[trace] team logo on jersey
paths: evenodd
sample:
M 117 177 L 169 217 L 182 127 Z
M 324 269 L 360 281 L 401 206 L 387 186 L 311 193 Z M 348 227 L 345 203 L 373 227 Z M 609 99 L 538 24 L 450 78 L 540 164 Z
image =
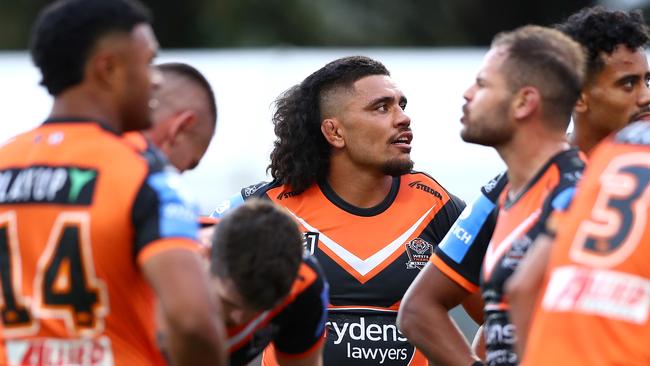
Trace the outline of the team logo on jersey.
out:
M 282 191 L 276 198 L 279 200 L 290 198 L 295 196 L 299 194 L 298 193 L 293 191 Z
M 304 251 L 310 255 L 314 254 L 317 247 L 318 240 L 319 236 L 319 233 L 315 232 L 305 232 L 303 235 L 303 243 Z
M 420 238 L 416 238 L 408 242 L 405 246 L 409 261 L 406 263 L 407 269 L 421 269 L 428 263 L 429 259 L 433 252 L 433 246 L 426 241 Z
M 420 181 L 416 181 L 409 183 L 409 187 L 415 188 L 421 190 L 430 194 L 434 196 L 439 199 L 442 199 L 442 195 L 439 192 L 432 188 L 426 185 Z
M 70 166 L 31 166 L 20 169 L 9 169 L 0 171 L 0 204 L 31 203 L 43 203 L 77 205 L 91 205 L 98 174 L 97 170 Z
M 251 196 L 256 193 L 259 189 L 267 184 L 267 182 L 261 182 L 254 185 L 249 186 L 242 189 L 242 195 L 246 198 L 250 197 Z

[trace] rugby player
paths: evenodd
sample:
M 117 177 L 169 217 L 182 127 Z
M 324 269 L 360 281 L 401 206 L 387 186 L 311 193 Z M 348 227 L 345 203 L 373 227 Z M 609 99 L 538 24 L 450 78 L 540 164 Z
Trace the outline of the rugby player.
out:
M 2 346 L 1 365 L 89 364 L 98 365 L 165 365 L 164 360 L 155 343 L 153 305 L 156 297 L 170 328 L 170 356 L 176 365 L 226 365 L 225 334 L 218 306 L 209 295 L 207 277 L 200 267 L 200 257 L 196 252 L 197 228 L 195 207 L 178 190 L 178 175 L 165 169 L 165 161 L 157 151 L 146 150 L 147 159 L 122 138 L 122 132 L 146 129 L 151 126 L 148 104 L 156 78 L 150 64 L 159 46 L 151 28 L 149 11 L 134 0 L 60 0 L 50 4 L 41 12 L 33 28 L 30 47 L 33 60 L 41 72 L 43 85 L 55 99 L 50 114 L 41 126 L 8 140 L 0 148 L 0 258 Z
M 465 92 L 461 136 L 465 141 L 494 147 L 507 165 L 507 174 L 498 177 L 483 188 L 483 196 L 464 213 L 432 256 L 431 262 L 409 288 L 400 311 L 400 327 L 413 343 L 422 348 L 430 359 L 445 365 L 466 365 L 480 363 L 448 316 L 447 311 L 481 289 L 484 304 L 484 323 L 487 348 L 485 365 L 516 365 L 517 357 L 514 350 L 515 330 L 508 317 L 509 304 L 504 295 L 504 284 L 544 226 L 549 215 L 566 204 L 565 197 L 571 193 L 584 166 L 577 150 L 571 149 L 565 135 L 572 109 L 579 95 L 584 75 L 584 56 L 580 46 L 561 32 L 539 26 L 527 26 L 496 36 L 473 85 Z M 498 212 L 496 225 L 489 219 Z
M 318 259 L 331 285 L 327 337 L 324 353 L 324 365 L 360 365 L 389 363 L 393 365 L 428 365 L 427 361 L 396 328 L 395 320 L 404 292 L 458 216 L 465 204 L 425 173 L 412 171 L 413 163 L 410 156 L 412 138 L 411 121 L 405 111 L 407 102 L 405 95 L 393 80 L 385 66 L 376 60 L 361 56 L 351 56 L 330 62 L 287 91 L 277 99 L 274 117 L 276 140 L 271 156 L 270 170 L 274 180 L 244 188 L 236 196 L 220 205 L 214 212 L 215 217 L 251 197 L 264 197 L 286 208 L 298 222 L 305 239 L 305 249 Z
M 650 39 L 650 31 L 640 11 L 613 11 L 598 7 L 582 9 L 555 27 L 582 44 L 587 52 L 587 70 L 586 81 L 573 113 L 573 119 L 575 127 L 573 135 L 574 142 L 581 150 L 590 155 L 595 145 L 609 135 L 636 120 L 650 120 L 650 90 L 648 86 L 650 75 L 645 49 Z M 537 295 L 543 284 L 543 275 L 547 265 L 553 236 L 562 215 L 550 219 L 545 235 L 540 235 L 537 243 L 508 283 L 507 290 L 511 305 L 511 315 L 514 323 L 519 331 L 517 345 L 521 354 L 525 345 L 531 316 L 537 300 Z

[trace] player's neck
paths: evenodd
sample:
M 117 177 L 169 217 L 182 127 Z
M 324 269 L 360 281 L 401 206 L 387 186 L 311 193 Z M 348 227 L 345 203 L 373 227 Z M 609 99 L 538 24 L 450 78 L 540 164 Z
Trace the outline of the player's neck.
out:
M 70 88 L 56 96 L 50 113 L 49 118 L 87 118 L 87 119 L 101 122 L 107 125 L 114 130 L 120 132 L 124 129 L 114 111 L 99 94 L 90 92 L 80 86 Z
M 572 136 L 572 144 L 589 156 L 592 152 L 595 146 L 609 134 L 605 131 L 600 131 L 592 126 L 585 123 L 580 123 L 576 120 L 574 130 Z
M 513 194 L 518 195 L 534 177 L 545 164 L 555 155 L 570 148 L 569 144 L 565 137 L 560 135 L 556 136 L 540 136 L 536 139 L 523 139 L 517 143 L 513 143 L 497 148 L 497 150 L 507 167 L 510 190 Z
M 339 164 L 330 164 L 330 169 L 327 178 L 328 183 L 338 196 L 351 205 L 361 208 L 368 208 L 376 206 L 382 202 L 388 195 L 392 187 L 393 177 L 381 173 L 360 169 L 350 169 L 343 167 Z

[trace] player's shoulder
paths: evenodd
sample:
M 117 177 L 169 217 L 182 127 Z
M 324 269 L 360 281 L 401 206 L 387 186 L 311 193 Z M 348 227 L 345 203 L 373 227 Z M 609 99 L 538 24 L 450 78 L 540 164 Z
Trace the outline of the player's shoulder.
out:
M 266 193 L 270 190 L 281 186 L 281 184 L 275 180 L 268 182 L 266 181 L 262 181 L 242 188 L 240 191 L 241 196 L 245 200 L 252 198 L 260 198 L 266 195 Z
M 275 180 L 270 182 L 263 181 L 241 188 L 239 192 L 233 194 L 226 199 L 221 201 L 210 215 L 210 217 L 217 218 L 221 218 L 226 212 L 243 204 L 247 200 L 253 198 L 267 198 L 267 192 L 272 189 L 282 185 Z
M 315 271 L 317 276 L 318 277 L 320 281 L 325 281 L 325 276 L 323 271 L 315 256 L 311 254 L 306 252 L 303 256 L 303 264 Z
M 327 290 L 329 286 L 324 272 L 315 256 L 305 252 L 303 256 L 302 263 L 299 270 L 298 275 L 292 289 L 294 296 L 321 296 L 322 292 Z
M 562 173 L 561 179 L 579 180 L 581 176 L 581 172 L 586 168 L 586 158 L 583 153 L 576 149 L 570 149 L 560 153 L 553 158 L 553 164 L 557 166 L 558 170 Z
M 641 145 L 650 146 L 650 122 L 642 121 L 637 121 L 625 127 L 619 131 L 615 134 L 613 139 L 615 143 L 624 144 Z
M 575 194 L 577 185 L 582 178 L 584 170 L 586 166 L 586 159 L 584 155 L 576 149 L 569 149 L 557 155 L 553 160 L 554 165 L 556 166 L 558 175 L 555 187 L 548 196 L 547 200 L 550 205 L 550 209 L 554 211 L 564 211 L 569 207 Z
M 410 188 L 418 190 L 431 195 L 437 198 L 446 200 L 452 196 L 450 192 L 444 187 L 437 180 L 427 173 L 419 171 L 412 171 L 403 175 L 402 176 L 402 184 L 406 184 Z

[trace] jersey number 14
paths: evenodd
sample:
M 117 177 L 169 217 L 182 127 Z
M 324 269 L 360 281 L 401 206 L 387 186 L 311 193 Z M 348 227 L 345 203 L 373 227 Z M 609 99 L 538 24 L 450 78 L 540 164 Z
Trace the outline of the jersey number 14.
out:
M 59 214 L 54 224 L 45 247 L 36 264 L 34 275 L 31 300 L 27 298 L 20 292 L 23 287 L 22 276 L 23 272 L 18 235 L 17 219 L 14 210 L 0 214 L 0 279 L 2 286 L 2 300 L 0 310 L 5 335 L 25 336 L 36 333 L 39 327 L 38 318 L 61 318 L 69 332 L 74 335 L 92 335 L 103 328 L 103 319 L 107 313 L 107 305 L 108 296 L 105 283 L 95 276 L 90 239 L 89 215 L 85 212 L 67 212 Z

